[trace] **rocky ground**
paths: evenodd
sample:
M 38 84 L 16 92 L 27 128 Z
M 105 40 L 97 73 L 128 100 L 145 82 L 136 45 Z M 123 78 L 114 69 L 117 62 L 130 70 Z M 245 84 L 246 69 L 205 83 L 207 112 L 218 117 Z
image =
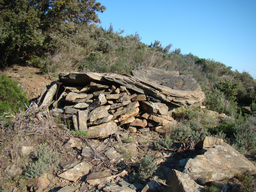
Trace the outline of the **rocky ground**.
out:
M 188 78 L 183 77 L 177 78 L 178 74 L 174 73 L 176 77 L 169 86 L 180 91 L 174 91 L 164 87 L 167 81 L 160 86 L 149 83 L 150 79 L 136 80 L 132 77 L 104 75 L 93 73 L 84 75 L 62 74 L 60 82 L 52 82 L 55 78 L 39 74 L 38 70 L 28 67 L 13 67 L 5 72 L 11 77 L 17 79 L 27 92 L 29 99 L 37 98 L 45 86 L 50 84 L 37 102 L 33 102 L 24 114 L 17 114 L 13 119 L 13 130 L 3 130 L 2 135 L 8 136 L 8 141 L 2 139 L 0 160 L 1 168 L 2 191 L 57 191 L 62 192 L 87 191 L 206 191 L 214 187 L 221 191 L 246 191 L 245 187 L 236 176 L 248 172 L 256 172 L 256 166 L 220 138 L 208 137 L 196 143 L 191 140 L 180 142 L 170 139 L 165 133 L 170 133 L 182 123 L 182 118 L 176 114 L 187 105 L 193 105 L 205 115 L 206 120 L 219 122 L 226 116 L 202 108 L 200 104 L 204 96 L 198 86 Z M 194 87 L 190 90 L 185 86 L 184 81 L 188 81 Z M 105 81 L 112 81 L 111 86 Z M 76 82 L 82 82 L 79 86 Z

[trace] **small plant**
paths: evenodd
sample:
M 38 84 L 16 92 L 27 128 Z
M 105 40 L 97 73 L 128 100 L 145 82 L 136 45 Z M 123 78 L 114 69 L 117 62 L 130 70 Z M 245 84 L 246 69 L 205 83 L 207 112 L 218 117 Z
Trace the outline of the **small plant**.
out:
M 220 190 L 215 186 L 209 186 L 211 187 L 206 187 L 205 190 L 207 192 L 219 192 Z
M 20 109 L 25 109 L 25 104 L 27 104 L 28 106 L 29 101 L 23 91 L 21 87 L 18 86 L 18 82 L 13 80 L 6 76 L 7 75 L 2 74 L 1 76 L 0 74 L 0 115 L 1 115 L 5 112 L 9 112 L 13 113 L 14 111 L 16 112 Z
M 75 135 L 80 135 L 84 137 L 87 135 L 87 131 L 83 131 L 77 130 L 79 131 L 71 130 L 71 132 Z
M 171 148 L 174 142 L 174 141 L 171 137 L 171 136 L 166 134 L 165 137 L 158 141 L 154 141 L 154 145 L 156 149 L 161 150 L 164 148 L 162 147 L 169 149 Z
M 248 172 L 237 176 L 236 177 L 242 184 L 247 192 L 256 191 L 256 175 L 251 174 L 253 173 Z
M 139 163 L 138 171 L 136 172 L 137 173 L 133 172 L 133 176 L 136 178 L 141 180 L 144 181 L 153 175 L 153 173 L 157 170 L 158 166 L 153 160 L 155 159 L 153 158 L 148 152 L 142 160 L 141 158 L 141 161 Z
M 60 160 L 60 154 L 52 149 L 48 146 L 45 144 L 41 145 L 40 145 L 37 150 L 34 151 L 32 158 L 35 161 L 30 163 L 29 164 L 27 167 L 26 174 L 25 172 L 26 177 L 30 179 L 39 177 L 45 173 L 46 172 L 50 170 L 53 166 L 57 166 Z

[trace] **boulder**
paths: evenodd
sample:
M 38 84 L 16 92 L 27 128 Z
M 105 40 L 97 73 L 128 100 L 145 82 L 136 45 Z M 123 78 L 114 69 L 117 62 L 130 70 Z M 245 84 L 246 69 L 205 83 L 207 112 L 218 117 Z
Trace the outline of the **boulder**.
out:
M 203 191 L 204 187 L 197 184 L 194 180 L 190 178 L 188 174 L 183 173 L 177 170 L 172 170 L 170 178 L 168 182 L 167 183 L 169 186 L 166 191 L 167 192 L 198 192 Z
M 117 124 L 112 121 L 110 121 L 110 122 L 102 124 L 95 126 L 93 126 L 89 127 L 86 137 L 91 139 L 92 138 L 102 138 L 100 139 L 106 138 L 113 134 L 115 134 L 118 130 Z
M 58 176 L 67 180 L 75 182 L 81 177 L 88 174 L 91 169 L 92 169 L 92 165 L 90 163 L 86 162 L 82 162 L 72 168 L 58 175 Z
M 231 146 L 225 143 L 221 145 L 215 145 L 211 147 L 202 155 L 197 156 L 193 159 L 189 159 L 186 164 L 183 172 L 188 174 L 189 176 L 200 184 L 204 184 L 207 182 L 215 181 L 219 181 L 225 178 L 229 178 L 233 177 L 238 174 L 242 174 L 249 171 L 254 172 L 256 171 L 256 167 L 246 158 Z

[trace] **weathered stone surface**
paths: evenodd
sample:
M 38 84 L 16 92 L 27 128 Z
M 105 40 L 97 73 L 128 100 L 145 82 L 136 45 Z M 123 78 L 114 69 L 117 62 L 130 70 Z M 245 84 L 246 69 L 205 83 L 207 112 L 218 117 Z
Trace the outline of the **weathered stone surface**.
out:
M 144 94 L 140 94 L 136 96 L 138 97 L 135 98 L 135 100 L 140 101 L 146 101 L 147 100 L 147 96 Z
M 76 114 L 78 110 L 79 109 L 76 109 L 72 106 L 65 106 L 64 109 L 66 114 Z
M 106 97 L 106 99 L 119 99 L 120 95 L 121 94 L 107 94 Z
M 135 119 L 135 117 L 133 116 L 125 120 L 120 123 L 121 125 L 128 124 L 134 121 Z
M 150 180 L 152 181 L 149 181 L 146 185 L 141 191 L 142 192 L 152 192 L 159 191 L 163 191 L 163 189 L 160 184 L 156 181 L 154 180 Z
M 85 73 L 81 72 L 73 72 L 71 73 L 60 73 L 59 76 L 60 81 L 64 83 L 66 85 L 72 85 L 79 86 L 79 85 L 83 86 L 91 82 L 92 80 L 99 81 L 103 80 L 104 73 L 97 73 L 89 72 Z
M 137 128 L 135 127 L 133 127 L 129 126 L 128 131 L 131 133 L 136 133 L 137 132 Z
M 188 174 L 192 179 L 196 180 L 199 184 L 203 184 L 207 182 L 214 181 L 218 181 L 228 177 L 230 178 L 237 174 L 241 174 L 244 172 L 250 171 L 255 172 L 256 168 L 252 163 L 236 150 L 229 145 L 225 143 L 221 145 L 216 145 L 209 148 L 207 152 L 203 155 L 199 155 L 193 159 L 189 159 L 185 167 L 184 172 Z
M 106 138 L 113 134 L 115 134 L 118 130 L 117 124 L 111 121 L 110 122 L 95 126 L 93 126 L 89 127 L 86 137 L 89 138 Z
M 65 111 L 63 109 L 57 108 L 52 108 L 54 109 L 50 110 L 51 115 L 54 117 L 58 117 L 62 115 Z
M 29 155 L 33 150 L 34 152 L 34 147 L 32 146 L 21 146 L 20 150 L 20 154 L 21 156 L 25 156 Z
M 97 120 L 90 123 L 89 125 L 97 125 L 109 122 L 109 121 L 113 120 L 113 115 L 109 114 L 107 114 L 109 115 L 100 119 L 97 119 Z
M 198 192 L 203 191 L 204 187 L 197 184 L 194 180 L 190 178 L 188 174 L 183 173 L 177 170 L 172 170 L 170 178 L 168 182 L 167 181 L 167 185 L 169 185 L 168 190 L 167 188 L 166 192 Z
M 98 182 L 99 179 L 111 176 L 112 174 L 111 175 L 112 171 L 110 169 L 106 169 L 106 170 L 99 172 L 94 172 L 90 174 L 86 177 L 86 182 L 92 185 L 96 185 L 100 184 Z
M 135 108 L 139 107 L 139 102 L 137 101 L 135 102 L 133 102 L 128 105 L 128 106 L 121 110 L 119 110 L 115 113 L 114 114 L 114 118 L 115 118 L 121 115 L 126 114 L 127 114 L 128 111 L 134 111 Z M 122 120 L 118 120 L 121 121 L 125 120 L 125 118 Z M 133 116 L 135 115 L 131 115 L 129 117 Z M 126 120 L 128 118 L 127 116 Z
M 109 159 L 111 162 L 115 162 L 121 159 L 122 157 L 123 156 L 119 153 L 113 148 L 109 148 L 105 153 L 105 154 Z
M 93 82 L 90 82 L 90 88 L 103 89 L 107 89 L 110 87 L 107 85 L 105 85 Z
M 73 125 L 75 130 L 78 131 L 79 130 L 78 125 L 78 118 L 77 114 L 73 114 L 72 117 Z
M 128 173 L 125 169 L 124 171 L 123 171 L 120 173 L 119 174 L 105 177 L 98 178 L 92 179 L 89 178 L 87 181 L 88 183 L 95 186 L 96 185 L 103 184 L 109 182 L 114 179 L 118 177 L 123 177 L 129 174 Z M 108 175 L 106 174 L 104 173 L 104 175 Z
M 74 104 L 74 108 L 77 109 L 85 109 L 89 107 L 90 103 L 77 103 L 75 106 Z
M 65 101 L 73 102 L 77 99 L 83 99 L 87 97 L 87 94 L 85 93 L 75 93 L 71 92 L 67 94 L 65 99 L 67 100 Z
M 128 100 L 126 101 L 125 101 L 121 103 L 116 103 L 112 105 L 111 105 L 110 109 L 114 109 L 122 107 L 127 105 L 131 103 L 131 102 L 132 101 Z
M 91 157 L 93 152 L 91 148 L 87 146 L 83 148 L 82 151 L 81 155 L 84 157 L 90 158 Z
M 22 169 L 15 164 L 14 164 L 10 166 L 9 165 L 6 169 L 6 172 L 9 177 L 13 177 L 19 174 L 22 174 Z
M 66 186 L 58 190 L 58 192 L 73 192 L 77 189 L 74 187 L 70 186 Z
M 167 114 L 169 109 L 167 105 L 163 103 L 157 103 L 145 101 L 143 101 L 142 103 L 141 101 L 141 106 L 142 110 L 149 113 L 153 113 L 157 114 L 158 113 L 162 115 L 166 115 Z
M 89 110 L 84 110 L 86 111 L 78 111 L 77 115 L 78 117 L 78 122 L 79 130 L 82 131 L 87 131 L 88 128 L 87 127 L 88 111 Z
M 170 102 L 179 105 L 191 105 L 196 103 L 200 104 L 204 101 L 205 95 L 201 90 L 200 86 L 196 83 L 194 79 L 189 76 L 181 76 L 175 77 L 171 76 L 171 72 L 169 72 L 160 70 L 162 77 L 160 81 L 155 78 L 150 78 L 144 76 L 146 75 L 138 75 L 139 70 L 136 70 L 136 72 L 133 72 L 135 76 L 127 76 L 118 74 L 110 73 L 105 74 L 101 73 L 78 73 L 60 74 L 59 80 L 65 84 L 69 84 L 84 85 L 92 81 L 103 82 L 109 84 L 118 84 L 126 87 L 126 89 L 132 90 L 139 94 L 143 94 L 151 96 L 165 102 Z M 159 69 L 151 68 L 146 69 L 152 72 L 147 72 L 147 74 L 154 74 Z
M 135 119 L 134 121 L 130 123 L 130 126 L 140 127 L 145 128 L 147 125 L 147 120 L 146 119 L 140 120 L 142 119 Z
M 148 119 L 156 122 L 160 124 L 158 125 L 162 125 L 165 126 L 170 125 L 170 126 L 177 123 L 175 120 L 171 121 L 168 120 L 160 116 L 152 115 L 151 114 L 148 118 Z
M 65 143 L 64 147 L 68 149 L 76 147 L 76 148 L 81 149 L 82 145 L 82 141 L 78 138 L 70 138 L 67 143 Z
M 133 116 L 134 116 L 138 115 L 139 111 L 139 108 L 137 107 L 133 109 L 132 108 L 129 112 L 128 110 L 123 116 L 122 114 L 118 120 L 120 122 L 125 120 Z
M 138 78 L 146 82 L 152 83 L 150 82 L 152 82 L 160 85 L 169 87 L 176 90 L 185 90 L 190 91 L 201 90 L 200 86 L 198 84 L 195 79 L 190 76 L 183 75 L 179 75 L 179 72 L 175 71 L 167 71 L 163 69 L 161 69 L 150 67 L 142 67 L 132 70 L 132 72 L 133 76 Z
M 37 179 L 37 189 L 38 187 L 37 192 L 40 192 L 47 188 L 50 183 L 49 179 L 47 177 L 47 173 L 46 173 L 38 178 Z
M 103 190 L 105 192 L 136 192 L 136 190 L 134 189 L 132 189 L 127 186 L 120 186 L 115 184 L 111 184 L 111 185 L 104 187 Z
M 89 173 L 89 172 L 92 168 L 92 165 L 90 163 L 86 162 L 82 162 L 72 168 L 58 175 L 58 176 L 67 180 L 76 182 L 80 177 L 85 175 Z
M 92 111 L 91 112 L 89 115 L 89 118 L 87 118 L 91 121 L 89 122 L 97 121 L 95 120 L 99 119 L 109 116 L 108 110 L 110 109 L 110 105 L 105 105 L 107 106 L 101 106 L 96 108 Z
M 52 83 L 50 88 L 49 89 L 46 93 L 45 97 L 44 97 L 41 106 L 40 104 L 40 108 L 47 107 L 52 103 L 52 100 L 57 90 L 57 86 L 58 88 L 57 84 L 58 82 L 56 81 Z
M 214 137 L 206 137 L 202 142 L 201 140 L 198 144 L 197 142 L 196 148 L 207 149 L 214 145 L 222 145 L 220 144 L 224 143 L 223 139 L 218 138 Z

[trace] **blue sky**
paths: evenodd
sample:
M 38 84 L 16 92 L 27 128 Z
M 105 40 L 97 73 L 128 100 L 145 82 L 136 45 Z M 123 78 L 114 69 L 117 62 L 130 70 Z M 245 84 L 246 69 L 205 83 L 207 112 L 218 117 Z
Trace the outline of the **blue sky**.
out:
M 115 31 L 124 30 L 124 35 L 128 35 L 138 33 L 142 39 L 141 41 L 146 44 L 159 40 L 164 47 L 171 43 L 174 46 L 170 49 L 180 48 L 182 54 L 186 54 L 191 53 L 201 58 L 211 59 L 223 63 L 227 66 L 232 66 L 232 70 L 244 71 L 249 72 L 256 80 L 256 0 L 164 0 L 118 0 L 97 0 L 108 9 L 103 14 L 99 14 L 102 27 L 108 29 L 111 22 Z

